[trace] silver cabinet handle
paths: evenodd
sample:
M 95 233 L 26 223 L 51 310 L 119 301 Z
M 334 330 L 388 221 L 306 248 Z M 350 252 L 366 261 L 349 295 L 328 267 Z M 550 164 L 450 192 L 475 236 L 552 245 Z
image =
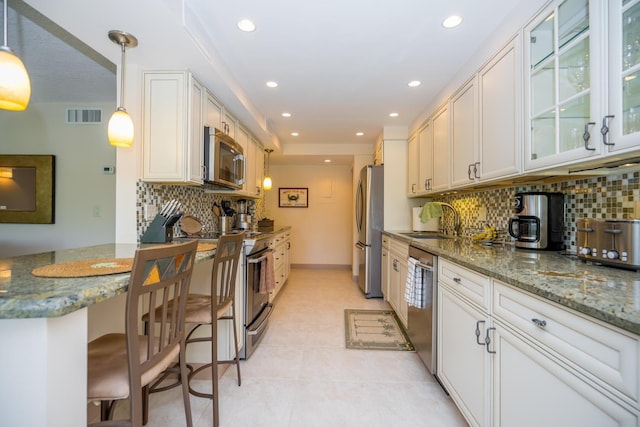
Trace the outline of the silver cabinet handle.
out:
M 480 342 L 480 337 L 481 333 L 479 327 L 481 323 L 485 323 L 486 322 L 481 320 L 476 322 L 476 327 L 475 332 L 477 344 L 481 345 L 485 345 L 485 343 L 481 341 Z
M 608 124 L 608 120 L 613 118 L 616 116 L 612 115 L 605 115 L 603 119 L 603 124 L 600 132 L 601 132 L 603 140 L 603 144 L 610 146 L 616 145 L 615 144 L 615 143 L 608 142 L 607 138 L 610 128 L 609 130 Z
M 397 264 L 398 260 L 397 262 L 397 259 L 394 259 L 393 262 L 393 269 L 396 271 L 398 271 Z
M 495 354 L 497 352 L 493 350 L 490 350 L 490 347 L 491 339 L 489 335 L 490 331 L 497 329 L 494 327 L 488 327 L 486 331 L 485 341 L 486 347 L 487 352 L 491 354 Z
M 415 189 L 416 185 L 415 183 L 411 185 L 411 193 L 415 193 L 416 191 Z
M 531 319 L 531 320 L 537 327 L 542 328 L 546 327 L 547 323 L 545 320 L 538 319 L 536 318 Z
M 591 151 L 595 151 L 597 149 L 595 148 L 591 148 L 588 143 L 590 139 L 589 125 L 590 126 L 592 126 L 596 124 L 595 122 L 589 122 L 585 124 L 583 137 L 585 150 Z
M 468 175 L 468 179 L 470 180 L 474 179 L 471 176 L 471 168 L 473 164 L 469 164 L 468 167 L 468 172 L 467 170 Z
M 473 164 L 474 168 L 474 177 L 478 179 L 480 179 L 480 176 L 478 175 L 478 171 L 480 163 L 481 162 L 476 162 Z
M 457 283 L 461 283 L 461 278 L 457 277 L 455 277 L 454 276 L 453 281 Z

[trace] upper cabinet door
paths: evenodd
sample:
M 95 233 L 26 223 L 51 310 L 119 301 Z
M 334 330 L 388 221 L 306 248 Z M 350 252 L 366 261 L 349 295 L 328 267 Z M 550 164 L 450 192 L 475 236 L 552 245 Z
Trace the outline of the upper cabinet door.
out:
M 598 123 L 599 129 L 603 124 L 610 128 L 605 142 L 610 153 L 640 147 L 640 0 L 609 0 L 609 28 L 607 33 L 609 38 L 608 60 L 609 68 L 609 93 L 607 115 L 612 117 L 605 117 L 603 123 Z
M 204 176 L 204 136 L 203 113 L 204 99 L 206 99 L 204 87 L 190 75 L 190 101 L 189 118 L 188 155 L 188 182 L 203 184 Z
M 418 195 L 419 190 L 418 186 L 419 172 L 419 143 L 419 137 L 417 132 L 409 138 L 408 143 L 407 170 L 408 175 L 407 184 L 407 194 L 409 197 Z
M 597 8 L 599 1 L 592 2 L 597 6 L 592 6 L 588 0 L 566 0 L 555 2 L 525 28 L 525 116 L 526 120 L 525 145 L 525 169 L 532 169 L 569 163 L 599 155 L 603 150 L 599 138 L 599 121 L 603 91 L 600 77 L 601 63 L 600 47 L 602 29 Z
M 209 127 L 212 134 L 214 129 L 222 130 L 222 123 L 223 107 L 211 93 L 207 90 L 206 95 L 205 122 L 205 126 Z
M 479 99 L 480 104 L 479 113 L 479 175 L 482 180 L 505 177 L 521 172 L 522 122 L 521 93 L 522 83 L 520 38 L 516 37 L 486 64 L 478 73 Z
M 478 115 L 477 94 L 477 87 L 476 80 L 474 77 L 454 95 L 451 101 L 451 158 L 452 162 L 451 177 L 451 186 L 458 187 L 473 183 L 479 177 L 478 164 L 476 163 L 477 119 Z

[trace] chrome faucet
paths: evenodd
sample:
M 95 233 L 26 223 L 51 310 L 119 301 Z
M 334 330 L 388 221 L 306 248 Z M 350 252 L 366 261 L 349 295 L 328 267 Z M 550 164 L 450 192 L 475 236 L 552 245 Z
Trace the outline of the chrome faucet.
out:
M 443 207 L 445 207 L 449 208 L 452 212 L 454 217 L 453 220 L 454 225 L 453 226 L 453 234 L 457 236 L 460 236 L 461 232 L 461 226 L 460 217 L 456 209 L 450 204 L 443 202 L 434 202 L 439 204 Z

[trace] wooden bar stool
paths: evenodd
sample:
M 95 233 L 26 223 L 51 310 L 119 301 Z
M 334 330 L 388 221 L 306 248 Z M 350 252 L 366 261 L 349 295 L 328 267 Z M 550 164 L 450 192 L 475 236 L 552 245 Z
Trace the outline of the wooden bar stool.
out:
M 143 388 L 178 361 L 182 378 L 188 377 L 185 355 L 185 308 L 198 242 L 195 240 L 181 245 L 169 245 L 138 250 L 135 256 L 127 292 L 124 334 L 108 334 L 88 343 L 88 399 L 101 401 L 101 426 L 130 426 L 137 427 L 142 425 Z M 111 420 L 116 402 L 130 398 L 129 420 Z M 187 381 L 182 381 L 182 389 L 186 421 L 187 426 L 192 427 L 190 400 Z M 157 324 L 152 333 L 139 335 L 141 313 L 149 313 L 150 324 Z M 169 305 L 174 299 L 178 304 Z

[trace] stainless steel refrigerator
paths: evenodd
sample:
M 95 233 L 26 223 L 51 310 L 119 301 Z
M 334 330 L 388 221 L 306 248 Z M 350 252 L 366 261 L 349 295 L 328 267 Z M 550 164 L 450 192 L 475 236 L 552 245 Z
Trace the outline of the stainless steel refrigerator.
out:
M 358 283 L 367 298 L 382 297 L 381 282 L 381 251 L 383 222 L 384 170 L 382 165 L 369 165 L 362 168 L 356 193 L 355 216 L 358 235 L 358 241 L 355 246 L 358 250 L 359 263 Z

